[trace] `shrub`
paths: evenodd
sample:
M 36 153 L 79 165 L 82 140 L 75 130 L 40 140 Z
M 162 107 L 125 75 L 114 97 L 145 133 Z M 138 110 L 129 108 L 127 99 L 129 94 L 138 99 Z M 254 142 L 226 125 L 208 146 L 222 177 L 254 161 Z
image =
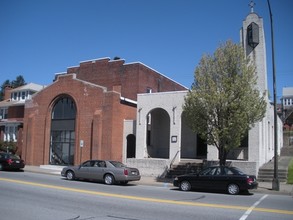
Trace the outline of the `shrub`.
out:
M 15 154 L 17 150 L 17 143 L 12 141 L 0 141 L 0 151 L 7 152 L 9 152 Z

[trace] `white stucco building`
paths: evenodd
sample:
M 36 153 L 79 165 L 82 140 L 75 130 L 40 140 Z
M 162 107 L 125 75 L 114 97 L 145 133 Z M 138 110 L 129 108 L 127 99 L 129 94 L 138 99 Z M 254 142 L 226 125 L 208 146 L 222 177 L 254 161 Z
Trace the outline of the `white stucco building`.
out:
M 184 161 L 202 162 L 203 160 L 212 161 L 218 161 L 218 149 L 214 146 L 208 146 L 194 133 L 188 128 L 182 117 L 182 107 L 184 103 L 184 98 L 188 91 L 183 91 L 179 92 L 138 94 L 137 105 L 137 121 L 125 121 L 124 131 L 125 141 L 124 145 L 125 155 L 127 155 L 128 139 L 129 135 L 135 136 L 135 158 L 124 158 L 127 164 L 138 167 L 144 175 L 162 176 L 171 165 Z M 260 167 L 264 164 L 272 159 L 274 155 L 274 112 L 273 107 L 270 103 L 268 97 L 266 58 L 265 38 L 263 24 L 263 19 L 256 14 L 252 10 L 243 22 L 243 26 L 240 31 L 240 40 L 246 53 L 256 65 L 256 69 L 258 77 L 257 86 L 261 94 L 266 94 L 267 100 L 267 110 L 265 116 L 261 122 L 256 123 L 254 127 L 249 131 L 248 136 L 242 146 L 230 152 L 227 159 L 235 166 L 239 167 L 245 172 L 257 175 Z M 278 117 L 278 151 L 283 146 L 282 123 Z

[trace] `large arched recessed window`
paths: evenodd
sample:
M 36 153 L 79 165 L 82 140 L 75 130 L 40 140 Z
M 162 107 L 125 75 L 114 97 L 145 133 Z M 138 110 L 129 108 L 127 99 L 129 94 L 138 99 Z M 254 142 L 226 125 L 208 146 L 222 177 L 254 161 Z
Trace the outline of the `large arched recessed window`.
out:
M 74 163 L 75 136 L 75 126 L 76 110 L 76 106 L 74 101 L 71 97 L 67 96 L 63 96 L 58 98 L 55 103 L 52 111 L 51 120 L 51 127 L 50 150 L 50 164 L 57 165 L 73 165 Z

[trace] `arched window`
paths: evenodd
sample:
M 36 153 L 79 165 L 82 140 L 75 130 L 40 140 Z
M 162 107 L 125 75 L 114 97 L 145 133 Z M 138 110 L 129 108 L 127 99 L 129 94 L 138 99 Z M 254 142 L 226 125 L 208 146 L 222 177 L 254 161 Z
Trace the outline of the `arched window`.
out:
M 50 164 L 57 165 L 73 165 L 74 163 L 75 136 L 75 126 L 76 110 L 76 106 L 74 101 L 71 97 L 67 96 L 63 96 L 58 98 L 55 103 L 52 111 L 51 120 L 50 156 Z

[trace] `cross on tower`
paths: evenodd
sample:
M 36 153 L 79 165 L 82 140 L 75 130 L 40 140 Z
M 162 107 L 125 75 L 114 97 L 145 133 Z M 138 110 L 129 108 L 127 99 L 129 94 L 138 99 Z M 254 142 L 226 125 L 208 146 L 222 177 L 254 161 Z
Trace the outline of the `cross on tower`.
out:
M 254 11 L 254 6 L 256 5 L 253 0 L 251 0 L 249 4 L 247 5 L 249 5 L 251 9 L 251 13 L 255 12 Z

